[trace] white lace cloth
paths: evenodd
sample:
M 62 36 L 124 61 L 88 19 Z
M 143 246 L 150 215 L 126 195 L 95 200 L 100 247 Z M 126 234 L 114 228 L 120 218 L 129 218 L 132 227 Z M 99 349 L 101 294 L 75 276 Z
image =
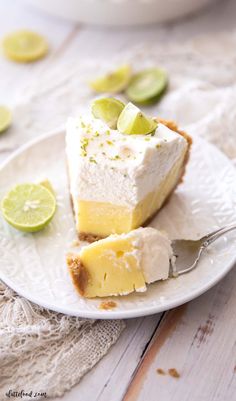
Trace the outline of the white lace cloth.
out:
M 0 395 L 1 399 L 8 399 L 5 395 L 9 390 L 16 391 L 34 392 L 46 393 L 48 398 L 62 395 L 79 381 L 82 376 L 95 365 L 116 341 L 124 327 L 123 321 L 119 320 L 109 321 L 81 319 L 55 313 L 32 304 L 25 299 L 18 296 L 10 289 L 0 284 Z M 45 397 L 37 396 L 36 400 Z M 31 399 L 26 396 L 21 399 Z
M 191 133 L 196 133 L 203 136 L 218 146 L 231 158 L 236 158 L 235 128 L 236 124 L 236 59 L 235 55 L 236 41 L 236 32 L 229 34 L 200 38 L 189 43 L 148 46 L 141 46 L 107 63 L 99 63 L 93 60 L 64 64 L 50 71 L 31 87 L 24 91 L 24 104 L 20 98 L 18 104 L 14 106 L 14 114 L 17 124 L 8 134 L 0 137 L 0 149 L 13 149 L 27 140 L 45 132 L 45 127 L 49 130 L 54 130 L 65 123 L 67 116 L 86 106 L 91 97 L 91 93 L 86 82 L 92 76 L 124 61 L 129 62 L 137 69 L 156 64 L 165 66 L 169 72 L 171 79 L 169 91 L 160 104 L 148 110 L 150 114 L 155 113 L 165 118 L 174 119 Z M 1 284 L 0 293 L 0 395 L 11 389 L 22 390 L 46 391 L 48 397 L 60 396 L 69 389 L 104 355 L 119 336 L 124 326 L 123 321 L 92 321 L 65 316 L 46 310 L 32 304 Z

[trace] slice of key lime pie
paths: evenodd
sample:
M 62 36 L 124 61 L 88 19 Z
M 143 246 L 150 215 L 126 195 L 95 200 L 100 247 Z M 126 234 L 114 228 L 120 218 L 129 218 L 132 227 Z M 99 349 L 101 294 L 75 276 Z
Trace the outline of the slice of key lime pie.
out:
M 166 235 L 155 229 L 150 227 L 135 229 L 129 233 L 119 235 L 115 234 L 101 240 L 96 241 L 82 248 L 80 252 L 76 254 L 71 254 L 67 256 L 67 264 L 75 287 L 81 295 L 88 298 L 112 296 L 116 295 L 126 295 L 134 291 L 143 292 L 147 289 L 146 284 L 154 282 L 158 280 L 164 280 L 168 278 L 169 274 L 170 261 L 173 255 L 170 241 Z
M 76 226 L 80 239 L 92 240 L 106 237 L 114 233 L 119 234 L 126 233 L 145 224 L 161 207 L 165 201 L 181 180 L 187 163 L 191 140 L 189 136 L 178 129 L 174 123 L 147 117 L 133 104 L 124 105 L 118 101 L 115 109 L 111 107 L 109 99 L 99 99 L 93 103 L 92 111 L 77 118 L 70 118 L 67 123 L 66 146 L 70 187 L 76 222 Z

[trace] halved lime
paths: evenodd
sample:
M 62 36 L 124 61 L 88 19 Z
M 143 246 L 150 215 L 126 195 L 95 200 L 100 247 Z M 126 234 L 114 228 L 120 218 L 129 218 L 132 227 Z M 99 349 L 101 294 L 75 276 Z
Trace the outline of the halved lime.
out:
M 55 198 L 50 191 L 41 185 L 25 183 L 17 185 L 7 193 L 7 194 L 3 199 L 1 205 L 1 209 L 4 217 L 8 223 L 20 231 L 31 232 L 35 232 L 42 229 L 51 221 L 56 209 L 56 203 Z
M 153 103 L 159 100 L 159 99 L 166 89 L 168 84 L 168 77 L 166 71 L 162 69 L 158 68 L 152 68 L 145 70 L 134 75 L 131 80 L 126 91 L 126 95 L 132 102 L 144 104 L 148 104 Z
M 106 92 L 109 93 L 115 93 L 122 92 L 127 86 L 130 80 L 131 76 L 131 67 L 128 65 L 123 65 L 116 70 L 107 74 L 107 75 L 100 77 L 95 80 L 91 81 L 90 84 L 91 88 L 97 92 L 102 93 Z
M 19 62 L 31 62 L 39 59 L 43 57 L 47 53 L 48 49 L 48 45 L 45 39 L 40 35 L 34 32 L 26 30 L 21 30 L 12 33 L 6 36 L 3 41 L 3 49 L 6 56 L 11 60 Z
M 8 129 L 10 125 L 12 120 L 12 116 L 11 112 L 8 108 L 4 106 L 0 106 L 0 133 L 1 133 Z
M 123 110 L 120 115 L 118 119 L 117 126 L 118 129 L 121 133 L 137 135 L 138 134 L 145 135 L 150 133 L 155 130 L 157 126 L 157 122 L 143 114 L 140 109 L 131 103 L 128 103 Z
M 125 106 L 125 104 L 119 100 L 114 98 L 103 98 L 93 101 L 93 102 L 91 107 L 93 116 L 103 121 L 112 129 L 116 129 L 117 127 L 117 122 L 118 118 Z

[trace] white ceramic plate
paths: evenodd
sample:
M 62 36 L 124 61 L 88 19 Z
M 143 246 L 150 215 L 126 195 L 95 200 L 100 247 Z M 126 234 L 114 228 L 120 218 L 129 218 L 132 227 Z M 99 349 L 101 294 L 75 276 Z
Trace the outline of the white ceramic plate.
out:
M 87 300 L 80 297 L 74 289 L 67 271 L 65 256 L 72 242 L 76 238 L 68 188 L 64 148 L 64 132 L 58 132 L 40 138 L 23 147 L 7 160 L 0 170 L 0 199 L 10 187 L 18 182 L 37 181 L 46 177 L 52 182 L 58 196 L 58 210 L 51 224 L 44 231 L 33 234 L 24 234 L 12 228 L 0 216 L 0 278 L 18 293 L 35 303 L 53 310 L 67 314 L 91 318 L 127 318 L 141 316 L 163 311 L 187 302 L 203 293 L 219 281 L 231 268 L 235 260 L 235 249 L 236 235 L 232 233 L 213 244 L 209 250 L 202 258 L 197 269 L 187 275 L 150 285 L 146 293 L 137 293 L 115 299 L 118 306 L 113 310 L 105 311 L 99 309 L 100 299 Z M 236 204 L 236 171 L 228 159 L 213 146 L 199 138 L 194 138 L 193 149 L 184 182 L 171 197 L 170 201 L 152 222 L 150 225 L 166 230 L 172 238 L 196 238 L 214 229 L 233 222 Z

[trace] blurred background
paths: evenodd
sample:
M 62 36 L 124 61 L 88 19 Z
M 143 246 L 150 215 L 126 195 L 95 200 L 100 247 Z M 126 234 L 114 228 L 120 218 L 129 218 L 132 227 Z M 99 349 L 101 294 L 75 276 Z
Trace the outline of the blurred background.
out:
M 88 56 L 100 59 L 111 56 L 140 43 L 152 44 L 158 42 L 184 41 L 208 32 L 217 33 L 234 28 L 236 23 L 236 0 L 100 0 L 12 0 L 8 2 L 0 0 L 0 34 L 2 38 L 10 32 L 23 28 L 33 30 L 45 36 L 49 42 L 50 50 L 48 57 L 41 61 L 30 65 L 24 66 L 10 62 L 1 57 L 0 62 L 1 85 L 0 90 L 5 99 L 10 95 L 11 100 L 16 90 L 25 82 L 25 73 L 29 80 L 28 70 L 32 74 L 45 65 L 45 69 L 52 62 L 56 62 L 74 57 L 81 60 Z M 11 86 L 11 80 L 14 73 L 19 77 L 17 84 Z
M 116 66 L 130 60 L 134 68 L 156 63 L 168 69 L 172 75 L 170 82 L 170 90 L 175 87 L 174 73 L 182 74 L 182 78 L 188 74 L 203 79 L 206 73 L 211 76 L 211 70 L 202 70 L 202 58 L 197 59 L 196 52 L 203 54 L 208 63 L 214 64 L 214 57 L 217 52 L 217 63 L 224 64 L 223 70 L 227 68 L 227 57 L 233 57 L 234 43 L 228 43 L 230 38 L 235 39 L 234 29 L 236 24 L 236 0 L 230 0 L 49 0 L 12 0 L 8 2 L 0 0 L 0 36 L 2 40 L 8 35 L 22 29 L 33 31 L 42 36 L 48 44 L 49 50 L 45 57 L 30 63 L 20 63 L 10 59 L 2 52 L 0 56 L 0 104 L 8 105 L 13 111 L 13 124 L 6 134 L 0 136 L 0 153 L 12 150 L 36 134 L 53 130 L 62 125 L 68 115 L 77 110 L 82 103 L 88 100 L 89 94 L 80 83 L 88 79 L 90 73 L 94 74 L 105 68 L 104 63 L 112 63 Z M 230 80 L 222 73 L 218 83 L 224 85 L 229 84 Z M 171 114 L 166 117 L 180 117 L 180 123 L 186 124 L 186 121 L 181 121 L 183 112 L 180 116 Z M 195 52 L 194 68 L 191 67 L 193 52 Z M 227 36 L 227 40 L 222 40 L 223 36 Z M 190 48 L 186 45 L 191 42 Z M 218 85 L 215 78 L 214 84 Z

